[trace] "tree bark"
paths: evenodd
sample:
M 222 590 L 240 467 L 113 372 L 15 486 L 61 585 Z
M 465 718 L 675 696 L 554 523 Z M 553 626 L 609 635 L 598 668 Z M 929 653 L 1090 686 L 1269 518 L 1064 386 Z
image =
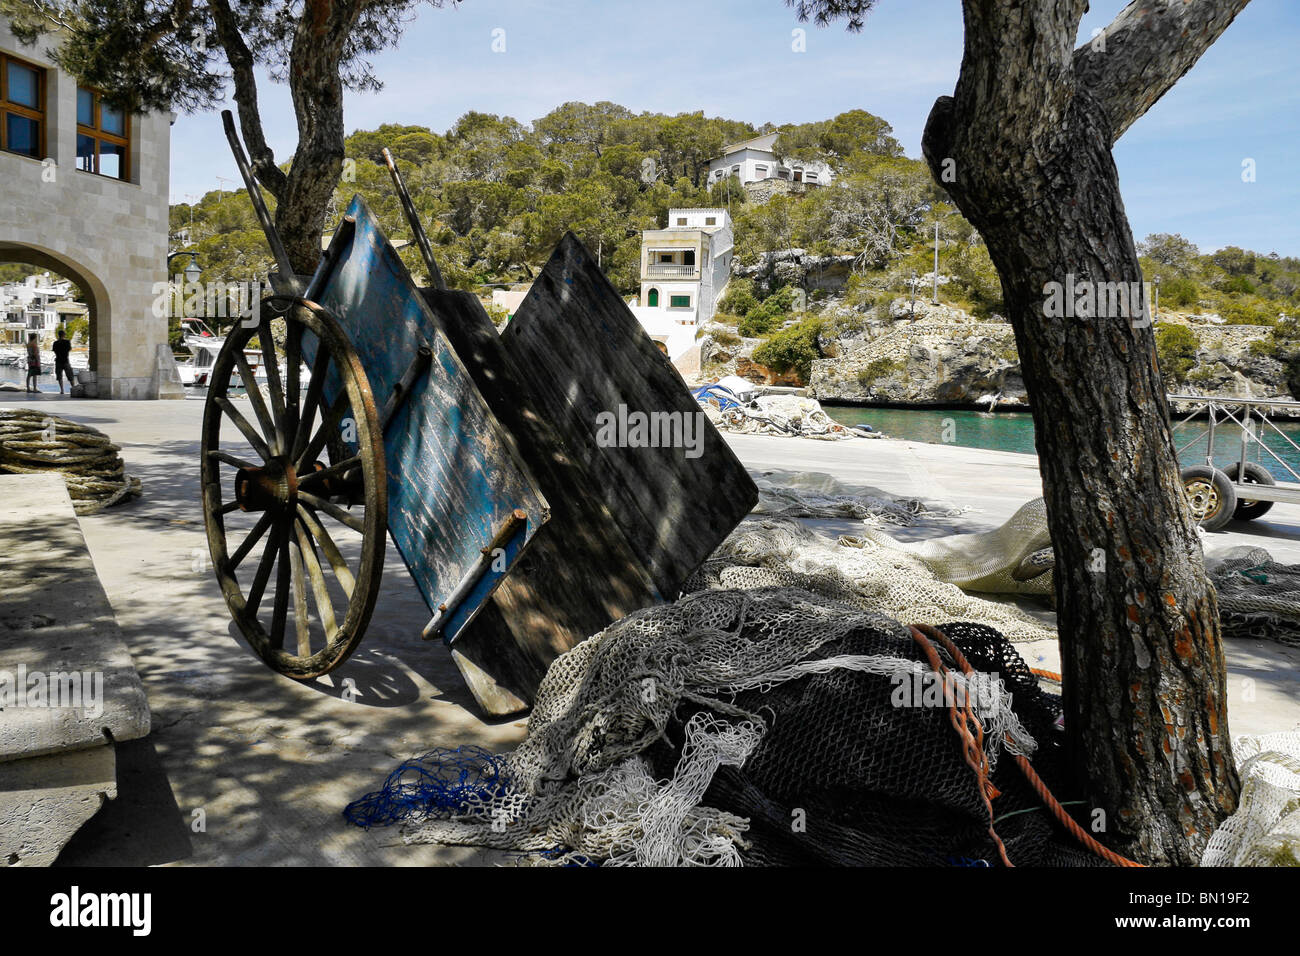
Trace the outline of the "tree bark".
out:
M 1227 727 L 1226 684 L 1215 593 L 1204 577 L 1201 549 L 1178 482 L 1179 470 L 1149 320 L 1118 315 L 1047 317 L 1049 285 L 1143 282 L 1111 152 L 1113 141 L 1192 65 L 1248 0 L 1197 0 L 1131 3 L 1112 24 L 1107 53 L 1072 46 L 1087 0 L 964 0 L 966 50 L 955 95 L 937 101 L 927 124 L 922 148 L 934 175 L 983 237 L 999 273 L 1032 404 L 1055 560 L 1068 744 L 1079 787 L 1088 795 L 1101 840 L 1141 862 L 1194 865 L 1212 831 L 1235 807 L 1239 787 Z
M 228 0 L 208 0 L 216 33 L 230 63 L 240 126 L 258 180 L 276 200 L 274 223 L 296 272 L 310 274 L 319 263 L 326 210 L 341 173 L 345 149 L 343 114 L 343 83 L 339 70 L 348 41 L 369 0 L 307 0 L 295 26 L 287 75 L 298 128 L 298 143 L 287 172 L 279 168 L 262 128 L 252 52 L 248 48 Z

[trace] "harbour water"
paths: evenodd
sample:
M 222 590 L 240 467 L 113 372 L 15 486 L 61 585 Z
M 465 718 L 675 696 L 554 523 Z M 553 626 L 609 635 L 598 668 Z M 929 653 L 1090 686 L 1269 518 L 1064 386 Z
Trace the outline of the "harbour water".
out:
M 1033 419 L 1028 412 L 989 413 L 963 410 L 874 408 L 826 405 L 825 410 L 836 420 L 845 425 L 866 424 L 891 437 L 921 442 L 947 443 L 968 447 L 1030 454 L 1035 454 Z M 1266 445 L 1295 471 L 1300 474 L 1300 454 L 1278 432 L 1300 445 L 1300 422 L 1280 420 L 1258 427 Z M 1179 454 L 1182 465 L 1203 464 L 1206 456 L 1206 439 L 1192 440 L 1206 430 L 1206 421 L 1191 421 L 1175 427 L 1175 443 L 1178 447 L 1193 442 Z M 1216 426 L 1214 457 L 1217 467 L 1225 468 L 1240 458 L 1241 430 L 1235 424 Z M 1294 482 L 1298 480 L 1257 444 L 1252 443 L 1248 459 L 1263 464 L 1279 481 Z

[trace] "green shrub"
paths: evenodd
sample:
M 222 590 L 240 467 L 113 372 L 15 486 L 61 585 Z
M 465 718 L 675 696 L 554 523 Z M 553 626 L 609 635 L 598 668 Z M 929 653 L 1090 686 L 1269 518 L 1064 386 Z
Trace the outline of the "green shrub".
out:
M 732 279 L 728 284 L 726 293 L 718 303 L 718 308 L 721 312 L 742 317 L 758 305 L 758 300 L 754 292 L 754 285 L 752 281 L 747 279 Z
M 740 336 L 727 330 L 716 330 L 709 333 L 713 341 L 719 345 L 730 346 L 735 346 L 740 344 L 741 340 Z
M 776 317 L 769 314 L 760 307 L 755 309 L 739 320 L 737 328 L 739 335 L 750 338 L 758 337 L 768 334 L 773 330 L 777 323 Z
M 882 358 L 872 361 L 857 373 L 857 380 L 859 385 L 865 388 L 873 384 L 879 379 L 895 372 L 902 371 L 905 366 L 903 362 L 896 359 Z
M 1186 380 L 1189 372 L 1196 363 L 1196 356 L 1200 346 L 1199 339 L 1193 331 L 1186 326 L 1170 324 L 1159 324 L 1156 329 L 1155 336 L 1158 361 L 1163 377 L 1175 383 L 1180 383 Z
M 1163 277 L 1159 289 L 1161 306 L 1176 309 L 1184 309 L 1190 306 L 1194 306 L 1200 301 L 1203 291 L 1196 281 L 1187 277 L 1173 276 L 1167 278 Z
M 811 376 L 811 363 L 821 355 L 816 341 L 822 329 L 822 321 L 816 317 L 808 317 L 797 323 L 777 331 L 754 350 L 753 360 L 780 374 L 794 372 L 805 385 Z

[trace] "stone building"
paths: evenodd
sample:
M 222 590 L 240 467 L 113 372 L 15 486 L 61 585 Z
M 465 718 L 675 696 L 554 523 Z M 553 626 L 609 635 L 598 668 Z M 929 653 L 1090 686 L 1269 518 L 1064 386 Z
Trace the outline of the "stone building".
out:
M 698 351 L 696 336 L 700 324 L 711 319 L 729 278 L 733 249 L 733 234 L 727 210 L 718 208 L 669 209 L 667 229 L 645 230 L 642 235 L 640 293 L 632 311 L 652 338 L 660 343 L 673 362 L 680 362 L 687 351 Z
M 100 398 L 146 399 L 175 394 L 159 364 L 168 360 L 166 315 L 155 313 L 156 290 L 167 282 L 170 114 L 125 115 L 51 63 L 50 50 L 57 48 L 58 34 L 50 34 L 30 47 L 17 42 L 6 19 L 0 17 L 0 262 L 16 262 L 51 270 L 75 282 L 86 296 L 90 321 L 90 359 Z

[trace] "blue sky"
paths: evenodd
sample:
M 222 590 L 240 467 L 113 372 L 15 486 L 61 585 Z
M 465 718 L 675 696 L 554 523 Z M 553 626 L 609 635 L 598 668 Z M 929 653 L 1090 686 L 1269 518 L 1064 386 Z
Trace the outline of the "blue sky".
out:
M 455 8 L 420 7 L 400 46 L 374 60 L 383 91 L 348 95 L 344 120 L 349 131 L 389 122 L 425 125 L 441 133 L 468 109 L 505 114 L 527 123 L 567 100 L 611 100 L 637 111 L 692 111 L 752 122 L 807 122 L 861 107 L 888 120 L 909 156 L 919 157 L 923 126 L 934 98 L 951 92 L 959 69 L 962 38 L 959 0 L 881 0 L 862 33 L 799 24 L 781 0 L 657 0 L 652 4 L 622 0 L 467 0 Z M 1196 66 L 1118 143 L 1115 153 L 1126 207 L 1137 238 L 1153 232 L 1180 232 L 1208 251 L 1227 245 L 1300 256 L 1300 1 L 1254 0 Z M 180 203 L 219 186 L 217 177 L 238 178 L 215 113 L 180 117 L 173 129 L 171 199 Z M 261 91 L 267 135 L 281 162 L 290 156 L 296 133 L 286 88 L 262 80 Z M 1080 34 L 1085 39 L 1123 8 L 1125 0 L 1094 0 Z M 806 52 L 793 52 L 792 29 L 806 29 Z M 1256 182 L 1242 182 L 1242 162 L 1255 160 Z M 504 30 L 505 52 L 492 52 L 495 30 Z

